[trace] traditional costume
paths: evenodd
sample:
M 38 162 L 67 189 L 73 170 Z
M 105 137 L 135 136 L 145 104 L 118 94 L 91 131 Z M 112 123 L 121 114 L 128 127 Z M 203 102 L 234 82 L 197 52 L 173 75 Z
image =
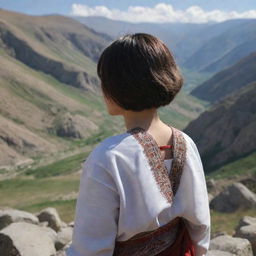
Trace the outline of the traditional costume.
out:
M 75 222 L 72 243 L 66 251 L 67 256 L 190 256 L 205 256 L 210 242 L 210 215 L 207 190 L 203 168 L 200 156 L 196 146 L 192 139 L 182 131 L 170 126 L 172 130 L 172 159 L 162 159 L 160 148 L 152 135 L 141 127 L 131 129 L 124 133 L 109 137 L 102 141 L 90 154 L 84 164 L 80 184 L 79 195 L 77 200 Z

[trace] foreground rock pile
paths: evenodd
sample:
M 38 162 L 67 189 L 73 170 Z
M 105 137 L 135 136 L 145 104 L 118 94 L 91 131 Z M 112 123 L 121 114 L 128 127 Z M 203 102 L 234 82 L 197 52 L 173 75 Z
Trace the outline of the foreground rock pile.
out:
M 23 211 L 12 209 L 0 210 L 0 256 L 65 256 L 64 250 L 70 245 L 72 237 L 73 227 L 73 223 L 65 224 L 60 218 L 55 208 L 47 208 L 35 215 Z M 245 216 L 240 221 L 237 226 L 233 236 L 224 234 L 220 234 L 213 238 L 212 238 L 207 256 L 256 256 L 256 217 Z
M 67 224 L 62 221 L 61 220 L 55 208 L 46 208 L 36 215 L 26 212 L 13 209 L 8 209 L 0 211 L 0 256 L 45 256 L 64 255 L 65 246 L 68 246 L 72 237 L 73 227 L 73 223 Z
M 0 256 L 65 256 L 65 249 L 70 245 L 72 237 L 74 222 L 67 224 L 61 220 L 57 211 L 55 208 L 47 208 L 36 214 L 32 214 L 27 212 L 8 208 L 0 211 Z M 213 234 L 207 256 L 256 256 L 256 217 L 245 216 L 240 220 L 231 237 L 224 232 L 217 234 Z M 251 208 L 256 206 L 256 194 L 241 183 L 237 182 L 225 187 L 224 189 L 220 189 L 214 180 L 208 180 L 207 185 L 210 208 L 222 212 L 233 212 L 240 208 Z

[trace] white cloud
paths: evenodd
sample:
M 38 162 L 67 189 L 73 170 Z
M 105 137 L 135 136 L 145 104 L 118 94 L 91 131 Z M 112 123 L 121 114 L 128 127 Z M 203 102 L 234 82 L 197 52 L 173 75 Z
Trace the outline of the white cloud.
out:
M 135 6 L 131 6 L 125 11 L 117 9 L 110 9 L 105 6 L 100 6 L 90 7 L 86 5 L 78 4 L 72 4 L 72 8 L 71 15 L 80 16 L 102 16 L 110 19 L 126 21 L 131 22 L 150 22 L 159 23 L 170 22 L 193 23 L 220 22 L 227 20 L 234 19 L 245 18 L 256 18 L 256 10 L 252 10 L 243 12 L 239 12 L 233 11 L 227 12 L 219 10 L 205 11 L 201 7 L 197 6 L 192 6 L 184 10 L 176 10 L 169 4 L 163 3 L 159 3 L 153 7 Z

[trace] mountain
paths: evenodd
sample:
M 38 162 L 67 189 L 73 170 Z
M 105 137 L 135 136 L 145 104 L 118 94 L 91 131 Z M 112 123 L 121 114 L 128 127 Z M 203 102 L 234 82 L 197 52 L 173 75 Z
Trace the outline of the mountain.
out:
M 103 103 L 100 97 L 98 79 L 96 75 L 96 61 L 100 53 L 109 41 L 108 37 L 95 32 L 79 22 L 67 17 L 57 15 L 49 16 L 31 16 L 0 9 L 0 147 L 1 151 L 0 162 L 0 169 L 10 169 L 31 164 L 42 158 L 48 159 L 55 154 L 57 159 L 59 154 L 74 149 L 75 145 L 72 139 L 82 140 L 100 131 L 100 126 L 107 120 Z M 114 132 L 118 124 L 112 124 L 110 129 Z
M 239 21 L 233 21 L 228 23 L 232 26 L 229 26 L 220 33 L 218 33 L 214 36 L 204 41 L 202 45 L 185 61 L 183 65 L 187 68 L 193 70 L 205 72 L 217 72 L 223 69 L 232 65 L 241 58 L 244 57 L 254 51 L 256 51 L 256 44 L 254 43 L 256 39 L 256 20 L 243 20 Z M 209 27 L 200 32 L 203 34 L 207 33 L 211 34 L 211 32 L 215 25 L 213 27 Z
M 255 131 L 256 127 L 256 79 L 255 81 L 245 86 L 233 95 L 226 98 L 221 102 L 217 104 L 211 109 L 203 113 L 195 120 L 190 123 L 184 130 L 188 134 L 192 137 L 197 145 L 202 158 L 206 173 L 208 173 L 230 162 L 237 160 L 250 154 L 256 151 L 256 135 Z
M 74 16 L 74 18 L 91 28 L 97 31 L 106 33 L 114 38 L 121 36 L 127 33 L 137 33 L 141 32 L 153 34 L 163 40 L 173 52 L 177 60 L 180 64 L 192 53 L 194 52 L 194 48 L 197 48 L 201 41 L 196 35 L 204 28 L 208 27 L 210 24 L 194 24 L 172 23 L 165 23 L 161 24 L 153 23 L 135 23 L 113 20 L 107 18 L 101 17 L 86 17 Z M 186 42 L 183 45 L 182 42 Z
M 157 24 L 155 23 L 133 23 L 109 19 L 101 17 L 86 17 L 74 16 L 74 18 L 94 29 L 108 34 L 115 38 L 126 33 L 144 32 L 153 34 L 162 39 L 173 52 L 178 62 L 182 67 L 191 71 L 199 71 L 203 73 L 215 73 L 223 69 L 232 65 L 240 59 L 250 54 L 251 52 L 256 51 L 256 46 L 255 42 L 256 36 L 256 20 L 231 20 L 219 23 L 196 24 L 168 23 Z
M 212 102 L 218 101 L 230 94 L 235 92 L 244 86 L 251 82 L 256 81 L 256 51 L 248 56 L 242 59 L 234 65 L 218 73 L 198 87 L 192 90 L 191 94 L 201 99 Z
M 124 123 L 120 116 L 112 116 L 108 115 L 101 93 L 96 70 L 97 61 L 101 52 L 113 39 L 108 35 L 98 32 L 71 18 L 59 15 L 32 16 L 6 10 L 0 9 L 0 148 L 1 152 L 0 159 L 0 174 L 5 171 L 28 166 L 47 165 L 62 158 L 76 154 L 84 154 L 103 138 L 125 130 Z M 158 111 L 166 122 L 170 122 L 177 127 L 183 127 L 190 121 L 198 116 L 204 109 L 202 102 L 193 97 L 181 92 L 172 104 Z M 75 158 L 79 166 L 81 157 Z

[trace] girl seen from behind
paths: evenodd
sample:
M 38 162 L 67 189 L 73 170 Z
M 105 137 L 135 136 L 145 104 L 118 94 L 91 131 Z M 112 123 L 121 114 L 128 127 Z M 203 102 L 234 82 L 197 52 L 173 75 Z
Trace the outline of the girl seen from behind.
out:
M 182 87 L 183 79 L 171 53 L 165 44 L 160 40 L 152 35 L 141 33 L 124 35 L 112 43 L 104 50 L 99 60 L 97 69 L 106 106 L 109 114 L 123 116 L 126 129 L 123 133 L 106 138 L 97 145 L 84 162 L 76 208 L 75 222 L 72 243 L 66 251 L 67 256 L 109 256 L 113 255 L 128 256 L 165 256 L 205 256 L 208 250 L 210 241 L 210 215 L 207 190 L 202 162 L 196 145 L 188 135 L 173 126 L 162 121 L 158 114 L 158 108 L 170 104 Z

